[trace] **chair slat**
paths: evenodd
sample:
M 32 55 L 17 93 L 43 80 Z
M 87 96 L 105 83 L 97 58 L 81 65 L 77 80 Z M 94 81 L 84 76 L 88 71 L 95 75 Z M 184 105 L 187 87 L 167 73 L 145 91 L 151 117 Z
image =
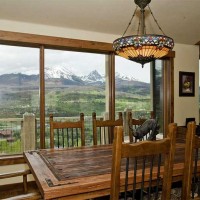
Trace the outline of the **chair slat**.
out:
M 94 111 L 92 114 L 93 132 L 93 143 L 94 145 L 101 144 L 109 144 L 113 143 L 113 137 L 114 127 L 117 126 L 123 126 L 123 123 L 122 112 L 119 112 L 119 119 L 115 120 L 103 120 L 103 118 L 99 119 L 96 119 L 96 114 Z
M 54 148 L 55 146 L 55 135 L 56 133 L 57 146 L 58 148 L 62 147 L 63 148 L 68 147 L 79 146 L 85 146 L 85 139 L 84 120 L 84 114 L 82 113 L 80 113 L 80 120 L 78 121 L 63 121 L 65 122 L 56 121 L 53 119 L 53 115 L 51 113 L 50 116 L 50 120 L 49 118 L 50 124 L 50 148 Z
M 151 184 L 155 189 L 156 193 L 153 194 L 156 199 L 158 196 L 159 188 L 162 184 L 161 179 L 161 165 L 162 167 L 162 177 L 163 181 L 162 190 L 162 200 L 169 200 L 170 196 L 172 177 L 172 172 L 173 164 L 175 149 L 175 144 L 177 128 L 176 124 L 173 123 L 169 125 L 167 138 L 157 141 L 142 141 L 135 143 L 123 143 L 123 127 L 115 127 L 113 149 L 112 165 L 111 182 L 111 192 L 110 199 L 115 200 L 119 199 L 120 187 L 121 189 L 120 183 L 122 183 L 120 180 L 121 166 L 121 162 L 123 158 L 127 159 L 127 166 L 131 167 L 130 163 L 134 163 L 133 170 L 132 167 L 126 170 L 127 174 L 125 176 L 125 184 L 128 184 L 125 187 L 125 200 L 127 199 L 128 195 L 127 190 L 132 192 L 132 199 L 140 199 L 142 200 L 147 197 L 149 199 L 152 194 L 148 195 L 148 191 L 153 191 L 148 188 Z M 129 174 L 133 179 L 133 183 L 130 183 L 129 178 Z M 158 157 L 156 161 L 150 162 L 156 156 Z M 134 189 L 140 189 L 139 193 Z M 161 159 L 161 155 L 163 156 L 163 160 Z M 148 183 L 149 180 L 152 183 Z

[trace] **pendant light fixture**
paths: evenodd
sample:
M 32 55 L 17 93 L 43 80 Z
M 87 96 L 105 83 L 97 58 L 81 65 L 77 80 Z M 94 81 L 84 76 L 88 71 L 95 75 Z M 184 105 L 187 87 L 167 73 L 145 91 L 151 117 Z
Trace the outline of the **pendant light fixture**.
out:
M 122 37 L 117 39 L 113 42 L 113 48 L 117 55 L 118 55 L 135 62 L 140 63 L 143 67 L 145 63 L 147 63 L 163 57 L 163 56 L 167 55 L 169 51 L 173 49 L 174 45 L 174 43 L 173 39 L 165 35 L 154 16 L 148 4 L 152 1 L 150 0 L 134 0 L 137 6 L 133 15 Z M 161 31 L 163 35 L 151 34 L 146 34 L 145 17 L 145 9 L 147 5 L 154 20 L 158 27 Z M 140 13 L 141 13 L 139 22 L 138 27 L 137 34 L 135 35 L 128 36 L 124 36 L 132 22 L 138 7 L 140 8 Z

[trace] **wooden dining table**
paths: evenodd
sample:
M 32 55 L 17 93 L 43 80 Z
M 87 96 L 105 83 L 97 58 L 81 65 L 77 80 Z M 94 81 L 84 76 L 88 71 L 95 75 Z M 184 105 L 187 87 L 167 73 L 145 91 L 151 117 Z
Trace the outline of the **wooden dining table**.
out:
M 41 194 L 44 199 L 60 199 L 78 200 L 89 199 L 97 197 L 102 197 L 110 194 L 111 169 L 112 157 L 112 145 L 99 145 L 101 146 L 79 147 L 75 148 L 57 149 L 46 149 L 34 151 L 29 151 L 24 153 L 24 156 L 27 162 L 34 177 Z M 176 144 L 176 148 L 175 159 L 173 170 L 173 181 L 178 181 L 182 179 L 184 162 L 184 144 Z M 120 189 L 123 191 L 123 188 Z

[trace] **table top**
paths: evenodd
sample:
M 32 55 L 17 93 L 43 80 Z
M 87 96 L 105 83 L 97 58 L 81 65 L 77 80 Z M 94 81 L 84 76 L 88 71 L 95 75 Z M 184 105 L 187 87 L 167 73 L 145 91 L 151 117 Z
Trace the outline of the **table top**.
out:
M 24 153 L 25 158 L 30 168 L 38 186 L 41 193 L 44 199 L 51 199 L 55 198 L 60 199 L 71 199 L 69 200 L 78 199 L 86 199 L 108 195 L 110 192 L 111 168 L 112 158 L 112 145 L 102 145 L 100 146 L 84 147 L 61 149 L 47 149 L 36 151 L 30 151 Z M 176 149 L 175 158 L 175 162 L 173 172 L 173 177 L 174 181 L 180 179 L 183 173 L 184 145 L 182 144 L 178 144 Z

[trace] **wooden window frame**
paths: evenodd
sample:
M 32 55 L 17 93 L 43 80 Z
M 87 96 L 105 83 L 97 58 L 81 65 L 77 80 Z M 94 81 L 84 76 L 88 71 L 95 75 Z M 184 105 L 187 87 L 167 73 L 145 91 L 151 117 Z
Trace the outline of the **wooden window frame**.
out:
M 85 40 L 73 39 L 58 37 L 40 35 L 23 33 L 6 31 L 0 31 L 0 44 L 9 45 L 31 47 L 35 47 L 40 49 L 40 114 L 40 148 L 45 148 L 45 104 L 44 106 L 45 98 L 45 92 L 44 69 L 44 49 L 50 49 L 67 50 L 84 52 L 97 53 L 101 53 L 108 54 L 108 72 L 109 89 L 108 93 L 109 99 L 106 108 L 109 112 L 110 119 L 115 119 L 115 55 L 112 47 L 112 43 L 109 43 Z M 174 104 L 172 96 L 174 95 L 173 92 L 173 59 L 175 56 L 175 51 L 171 51 L 164 59 L 169 60 L 168 65 L 171 67 L 167 67 L 168 73 L 167 77 L 170 77 L 170 84 L 170 88 L 166 88 L 167 93 L 166 98 L 167 101 L 170 101 L 169 106 L 168 103 L 164 107 L 164 111 L 170 109 L 170 116 L 166 119 L 166 124 L 173 121 L 174 108 L 173 107 Z M 168 87 L 169 83 L 165 86 Z

